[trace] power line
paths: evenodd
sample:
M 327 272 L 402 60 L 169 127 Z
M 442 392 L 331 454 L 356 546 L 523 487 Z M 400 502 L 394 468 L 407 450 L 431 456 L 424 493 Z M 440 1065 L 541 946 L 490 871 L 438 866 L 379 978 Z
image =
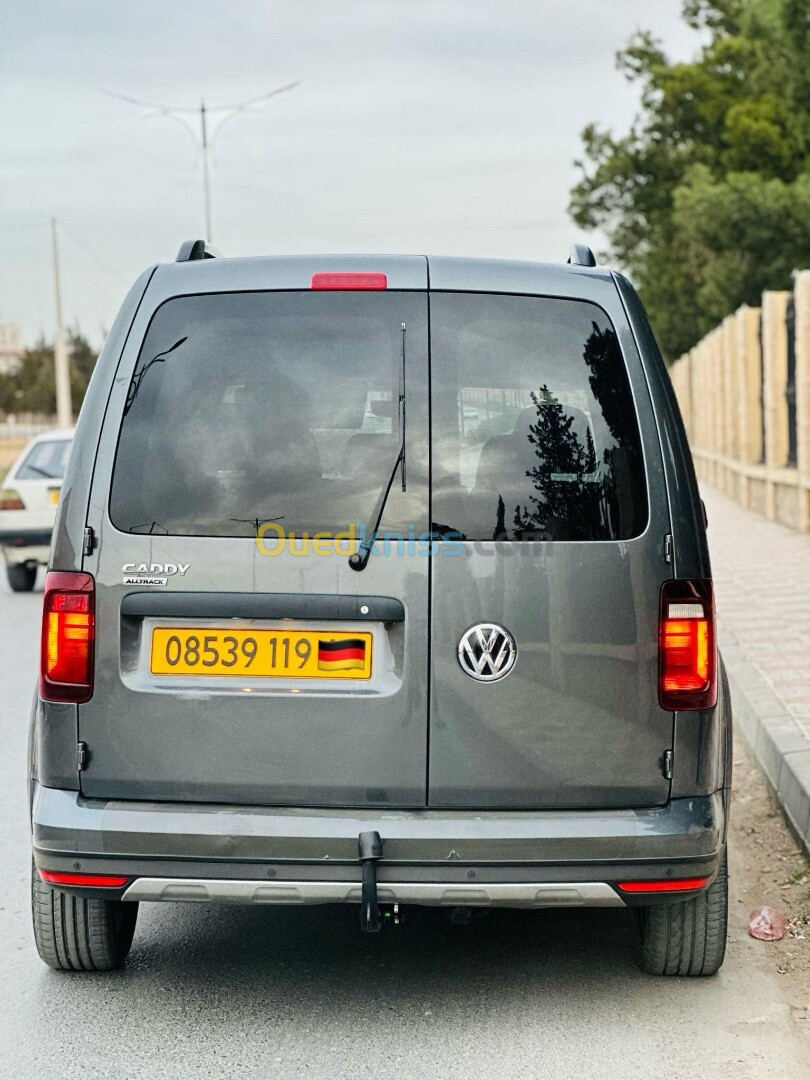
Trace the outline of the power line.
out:
M 90 255 L 99 267 L 125 285 L 130 284 L 120 271 L 102 257 L 87 241 L 83 239 L 60 219 L 55 219 L 58 228 L 89 255 Z M 0 233 L 21 232 L 36 236 L 36 242 L 39 243 L 39 235 L 44 224 L 48 224 L 51 219 L 36 218 L 22 221 L 9 225 L 0 221 Z
M 114 267 L 101 256 L 85 241 L 80 237 L 62 221 L 58 219 L 57 223 L 60 229 L 67 235 L 81 248 L 94 259 L 98 266 L 114 277 L 121 283 L 125 285 L 129 284 L 119 270 Z

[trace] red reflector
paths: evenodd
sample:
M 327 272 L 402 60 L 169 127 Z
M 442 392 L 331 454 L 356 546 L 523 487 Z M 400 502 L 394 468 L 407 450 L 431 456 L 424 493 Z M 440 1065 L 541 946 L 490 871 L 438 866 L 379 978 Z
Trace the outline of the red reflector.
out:
M 41 650 L 40 695 L 44 700 L 68 702 L 86 702 L 92 695 L 94 640 L 94 579 L 87 573 L 51 571 L 46 576 L 43 612 Z
M 130 879 L 126 876 L 59 872 L 39 870 L 40 877 L 48 884 L 111 888 L 118 888 L 127 884 Z
M 715 628 L 712 583 L 704 580 L 667 581 L 662 588 L 659 628 L 659 701 L 662 708 L 669 710 L 692 710 L 712 708 L 716 703 L 717 697 Z
M 311 280 L 311 289 L 316 290 L 382 290 L 387 289 L 387 276 L 383 273 L 359 272 L 339 272 L 335 273 L 314 273 Z
M 617 883 L 619 890 L 630 893 L 650 893 L 687 891 L 705 888 L 711 880 L 710 876 L 697 878 L 648 881 L 622 882 Z

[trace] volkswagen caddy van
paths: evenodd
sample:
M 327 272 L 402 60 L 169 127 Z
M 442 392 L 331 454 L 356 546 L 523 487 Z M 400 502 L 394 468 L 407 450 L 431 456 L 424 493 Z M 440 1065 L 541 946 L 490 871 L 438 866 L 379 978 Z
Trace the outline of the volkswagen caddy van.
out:
M 635 291 L 580 245 L 563 265 L 410 256 L 218 258 L 200 241 L 185 243 L 176 263 L 149 268 L 129 292 L 99 359 L 79 421 L 58 512 L 44 594 L 41 671 L 29 742 L 34 932 L 42 960 L 58 970 L 103 970 L 122 964 L 130 947 L 140 901 L 356 905 L 363 932 L 394 923 L 404 905 L 439 905 L 462 916 L 472 908 L 565 906 L 635 908 L 642 970 L 665 975 L 711 975 L 722 965 L 727 930 L 726 828 L 730 777 L 730 702 L 716 648 L 712 587 L 703 513 L 683 426 L 661 356 Z

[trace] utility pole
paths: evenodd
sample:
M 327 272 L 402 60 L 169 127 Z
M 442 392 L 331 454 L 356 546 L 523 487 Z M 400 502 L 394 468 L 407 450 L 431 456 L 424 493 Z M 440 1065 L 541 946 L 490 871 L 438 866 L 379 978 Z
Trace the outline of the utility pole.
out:
M 203 99 L 198 107 L 179 107 L 146 101 L 115 92 L 104 90 L 105 94 L 136 106 L 152 110 L 150 114 L 164 116 L 180 124 L 187 132 L 202 155 L 203 199 L 206 241 L 212 243 L 212 220 L 210 170 L 210 154 L 223 127 L 236 116 L 249 112 L 256 112 L 271 98 L 299 86 L 300 80 L 274 89 L 256 97 L 228 105 L 207 106 Z M 188 114 L 199 114 L 200 128 L 199 136 L 187 118 Z M 209 132 L 208 124 L 210 114 L 221 114 L 216 126 Z
M 71 427 L 73 422 L 69 363 L 63 323 L 61 291 L 61 282 L 59 261 L 56 218 L 51 217 L 52 254 L 54 279 L 56 323 L 54 345 L 54 361 L 57 417 L 59 426 L 63 428 Z

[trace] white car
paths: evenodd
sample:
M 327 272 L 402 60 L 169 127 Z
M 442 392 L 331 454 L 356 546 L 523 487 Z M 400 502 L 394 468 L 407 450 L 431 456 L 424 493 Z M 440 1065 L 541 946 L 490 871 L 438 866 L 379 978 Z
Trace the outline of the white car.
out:
M 47 564 L 50 544 L 60 492 L 74 434 L 73 429 L 52 431 L 39 435 L 28 444 L 5 477 L 0 494 L 0 537 L 9 585 L 14 592 L 30 591 L 34 588 L 38 566 Z

